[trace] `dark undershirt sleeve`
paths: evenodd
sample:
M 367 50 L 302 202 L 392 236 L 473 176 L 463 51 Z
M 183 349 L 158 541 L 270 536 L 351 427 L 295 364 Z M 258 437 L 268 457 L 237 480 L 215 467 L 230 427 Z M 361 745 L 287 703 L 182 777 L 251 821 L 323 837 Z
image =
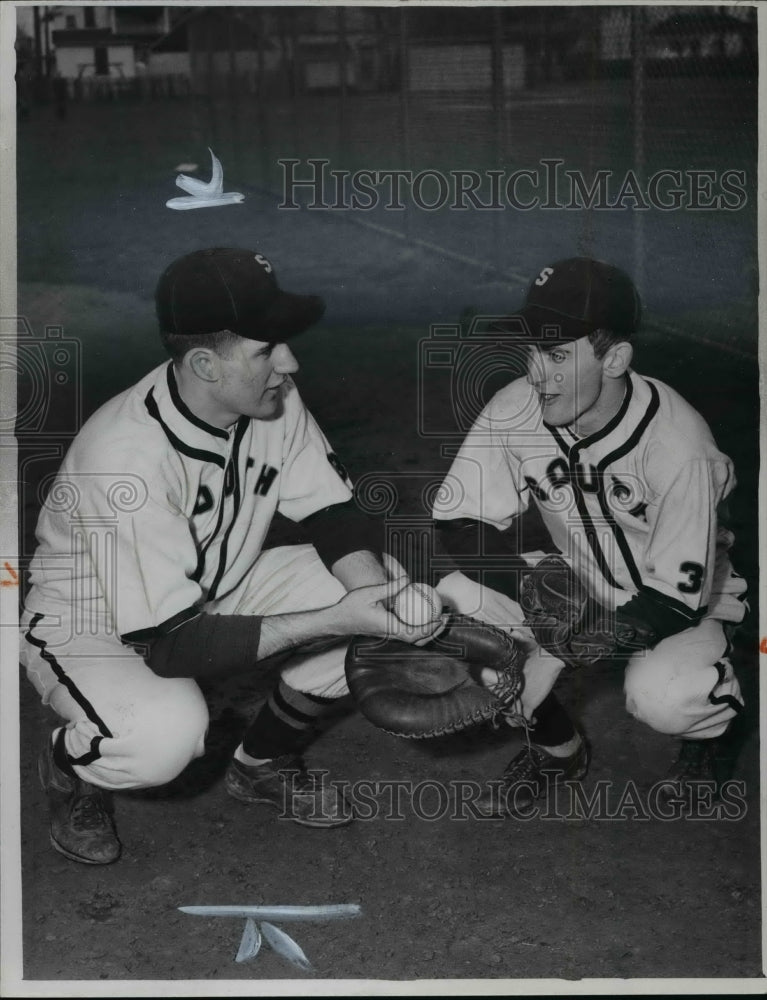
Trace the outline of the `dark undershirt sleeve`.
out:
M 245 615 L 222 615 L 201 613 L 183 624 L 140 645 L 136 644 L 150 668 L 159 676 L 168 677 L 212 678 L 229 676 L 252 669 L 256 665 L 262 617 Z
M 343 503 L 332 505 L 304 518 L 300 524 L 325 565 L 330 570 L 335 562 L 346 555 L 360 551 L 370 551 L 380 555 L 383 550 L 384 535 L 382 522 L 365 515 L 357 506 L 353 499 Z
M 529 568 L 519 553 L 517 532 L 502 532 L 490 525 L 467 518 L 449 520 L 434 520 L 437 550 L 441 553 L 449 555 L 452 566 L 447 572 L 458 570 L 471 579 L 507 596 L 517 601 L 521 574 Z

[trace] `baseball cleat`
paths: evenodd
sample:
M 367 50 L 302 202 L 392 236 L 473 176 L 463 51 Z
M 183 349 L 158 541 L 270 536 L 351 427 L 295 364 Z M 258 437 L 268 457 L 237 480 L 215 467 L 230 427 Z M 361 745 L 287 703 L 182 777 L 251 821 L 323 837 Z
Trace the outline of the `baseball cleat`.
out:
M 121 848 L 112 817 L 111 795 L 79 778 L 60 769 L 54 759 L 50 740 L 46 740 L 46 745 L 38 759 L 38 771 L 41 783 L 47 797 L 50 819 L 50 840 L 54 849 L 69 859 L 83 863 L 104 865 L 115 862 L 120 856 Z
M 547 752 L 543 747 L 533 744 L 525 746 L 508 764 L 501 779 L 491 783 L 490 788 L 473 804 L 479 815 L 485 817 L 523 816 L 529 818 L 531 809 L 537 801 L 546 797 L 553 786 L 565 781 L 576 781 L 582 779 L 588 771 L 590 754 L 588 744 L 583 740 L 576 751 L 569 757 L 556 757 Z
M 680 748 L 678 757 L 665 776 L 658 791 L 658 802 L 664 806 L 681 805 L 682 809 L 691 809 L 695 803 L 707 798 L 713 800 L 718 797 L 721 785 L 729 775 L 730 768 L 727 758 L 721 754 L 721 739 L 708 739 L 704 740 L 684 739 L 680 741 Z
M 276 806 L 280 811 L 280 818 L 290 819 L 301 825 L 319 828 L 327 828 L 349 824 L 353 819 L 353 812 L 350 804 L 339 790 L 323 781 L 323 772 L 307 772 L 303 759 L 297 755 L 285 755 L 260 765 L 252 766 L 246 765 L 235 759 L 231 760 L 225 775 L 225 788 L 231 796 L 243 802 Z

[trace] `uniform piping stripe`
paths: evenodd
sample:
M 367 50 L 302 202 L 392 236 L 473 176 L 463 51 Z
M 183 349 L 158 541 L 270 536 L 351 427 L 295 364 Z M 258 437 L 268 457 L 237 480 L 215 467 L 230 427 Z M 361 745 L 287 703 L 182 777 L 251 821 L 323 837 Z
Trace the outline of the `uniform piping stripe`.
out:
M 602 470 L 598 468 L 597 473 L 600 482 L 598 498 L 603 515 L 616 540 L 634 585 L 640 590 L 643 586 L 642 579 L 624 533 L 615 520 L 607 504 L 606 495 L 604 487 Z
M 239 513 L 241 502 L 241 492 L 239 472 L 239 447 L 249 423 L 247 418 L 239 421 L 236 427 L 232 452 L 230 460 L 234 475 L 233 508 L 231 520 L 225 532 L 220 551 L 218 568 L 215 577 L 208 594 L 208 600 L 214 599 L 219 585 L 227 567 L 227 558 L 228 542 Z
M 623 445 L 609 454 L 597 464 L 596 471 L 600 481 L 598 499 L 603 515 L 617 542 L 633 582 L 640 589 L 644 588 L 641 577 L 624 534 L 615 521 L 607 506 L 603 480 L 604 469 L 612 462 L 633 450 L 637 445 L 659 408 L 659 395 L 654 386 L 650 384 L 651 399 L 643 416 L 632 433 Z M 606 564 L 601 548 L 597 557 L 598 543 L 594 532 L 593 525 L 581 497 L 580 490 L 574 487 L 578 508 L 586 530 L 588 540 L 603 572 L 602 562 Z M 571 471 L 575 482 L 574 468 L 575 458 L 578 452 L 585 444 L 605 435 L 601 433 L 572 446 Z M 619 414 L 622 420 L 634 391 L 630 379 Z M 614 417 L 606 426 L 609 433 L 617 424 Z M 607 580 L 611 583 L 611 576 L 608 569 Z M 616 582 L 612 584 L 621 587 Z
M 192 580 L 196 582 L 200 581 L 204 573 L 205 561 L 206 554 L 218 535 L 222 525 L 225 508 L 225 500 L 223 496 L 219 499 L 219 510 L 215 528 L 211 536 L 205 544 L 200 550 L 196 567 L 192 575 Z
M 576 454 L 582 449 L 589 446 L 607 436 L 618 426 L 625 416 L 634 392 L 632 379 L 628 377 L 623 400 L 619 409 L 603 428 L 587 437 L 577 439 L 569 426 L 564 428 L 575 440 L 571 447 L 565 442 L 558 428 L 548 424 L 544 420 L 544 425 L 556 440 L 563 453 L 569 457 L 571 450 Z
M 198 605 L 193 605 L 184 609 L 158 625 L 121 634 L 120 639 L 125 644 L 132 645 L 148 643 L 158 637 L 166 635 L 187 622 L 197 617 L 202 613 Z
M 613 417 L 600 430 L 589 436 L 581 439 L 575 443 L 572 447 L 573 452 L 577 453 L 581 450 L 606 437 L 622 422 L 628 410 L 634 392 L 632 379 L 628 377 L 623 400 L 619 409 Z
M 573 493 L 589 546 L 600 571 L 610 585 L 622 590 L 626 589 L 615 580 L 602 550 L 578 480 L 576 465 L 579 453 L 585 447 L 605 437 L 614 430 L 625 417 L 633 394 L 633 383 L 630 376 L 620 409 L 602 429 L 589 437 L 580 440 L 569 448 L 555 427 L 545 425 L 569 460 L 571 481 L 573 485 Z M 615 537 L 633 582 L 638 588 L 642 588 L 642 581 L 626 539 L 606 505 L 603 477 L 604 469 L 609 463 L 626 454 L 635 448 L 659 407 L 659 395 L 654 386 L 650 383 L 651 398 L 644 415 L 626 442 L 599 462 L 596 471 L 599 481 L 598 499 L 602 513 Z
M 167 382 L 172 401 L 181 416 L 199 428 L 215 436 L 228 440 L 228 433 L 221 428 L 209 424 L 198 417 L 189 409 L 181 397 L 178 388 L 173 369 L 173 363 L 169 362 L 167 369 Z
M 82 693 L 66 673 L 53 655 L 47 648 L 47 644 L 44 640 L 32 635 L 32 630 L 37 626 L 45 615 L 38 613 L 32 619 L 25 637 L 28 642 L 39 649 L 41 658 L 49 664 L 57 679 L 67 690 L 71 696 L 83 710 L 90 721 L 97 726 L 103 737 L 111 738 L 112 734 L 86 697 Z
M 193 448 L 181 440 L 170 428 L 161 417 L 152 389 L 150 389 L 145 398 L 145 406 L 150 415 L 159 423 L 168 439 L 175 449 L 191 458 L 216 464 L 221 468 L 225 467 L 225 460 L 221 455 L 201 449 Z
M 648 383 L 650 389 L 651 397 L 644 415 L 628 439 L 617 449 L 605 456 L 598 464 L 597 468 L 600 473 L 610 464 L 616 460 L 623 457 L 636 447 L 650 423 L 654 418 L 659 408 L 660 402 L 658 391 L 654 385 Z
M 642 578 L 624 534 L 607 507 L 604 492 L 600 489 L 599 502 L 606 520 L 612 530 L 625 561 L 630 574 L 639 592 L 683 616 L 686 620 L 695 622 L 704 616 L 707 608 L 692 609 L 681 600 L 677 600 L 643 583 Z M 651 397 L 644 415 L 635 429 L 623 445 L 606 456 L 598 463 L 597 469 L 600 479 L 608 465 L 623 457 L 635 448 L 659 409 L 660 399 L 656 387 L 649 382 Z
M 725 695 L 715 696 L 712 690 L 708 697 L 710 702 L 715 705 L 727 704 L 737 713 L 743 712 L 745 706 L 732 695 Z M 724 682 L 726 675 L 726 668 L 719 660 L 715 664 L 718 674 L 718 681 L 715 687 Z
M 91 748 L 89 752 L 77 758 L 72 757 L 71 755 L 67 754 L 69 762 L 74 765 L 87 766 L 100 758 L 100 745 L 103 737 L 99 735 L 92 738 L 90 746 Z
M 571 462 L 571 473 L 573 484 L 573 493 L 581 520 L 585 530 L 587 541 L 591 549 L 598 567 L 608 583 L 612 586 L 621 590 L 625 589 L 615 580 L 599 543 L 593 522 L 587 508 L 583 494 L 577 483 L 573 467 L 574 463 Z

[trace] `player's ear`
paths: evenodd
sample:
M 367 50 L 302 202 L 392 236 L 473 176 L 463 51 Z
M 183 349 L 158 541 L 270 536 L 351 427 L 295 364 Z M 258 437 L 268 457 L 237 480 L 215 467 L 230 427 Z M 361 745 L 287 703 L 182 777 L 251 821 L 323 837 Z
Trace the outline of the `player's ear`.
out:
M 218 358 L 214 351 L 206 348 L 196 348 L 186 353 L 182 362 L 197 377 L 206 382 L 216 382 L 219 378 L 219 369 Z
M 611 346 L 607 351 L 603 359 L 603 371 L 604 375 L 610 378 L 619 378 L 626 374 L 631 364 L 633 356 L 633 349 L 630 343 L 622 341 Z

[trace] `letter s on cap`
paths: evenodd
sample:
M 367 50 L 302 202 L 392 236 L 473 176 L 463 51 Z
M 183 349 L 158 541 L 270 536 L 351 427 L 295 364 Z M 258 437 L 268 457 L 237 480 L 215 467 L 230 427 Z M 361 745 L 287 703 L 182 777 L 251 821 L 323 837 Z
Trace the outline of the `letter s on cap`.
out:
M 266 273 L 271 273 L 273 269 L 271 263 L 261 253 L 255 254 L 255 258 L 259 264 L 263 267 Z
M 554 273 L 552 268 L 548 267 L 543 268 L 538 277 L 534 282 L 536 286 L 542 286 L 546 283 L 550 276 Z

